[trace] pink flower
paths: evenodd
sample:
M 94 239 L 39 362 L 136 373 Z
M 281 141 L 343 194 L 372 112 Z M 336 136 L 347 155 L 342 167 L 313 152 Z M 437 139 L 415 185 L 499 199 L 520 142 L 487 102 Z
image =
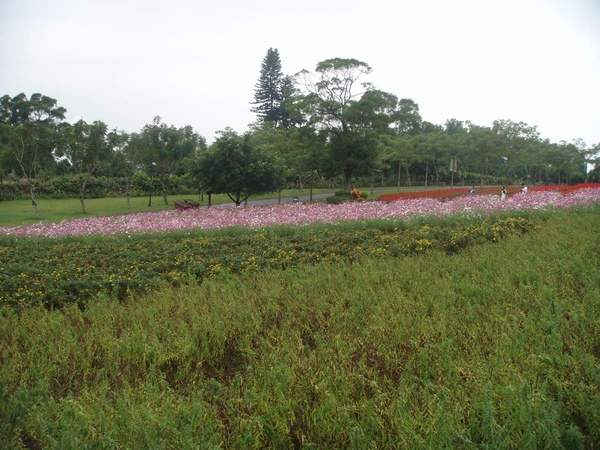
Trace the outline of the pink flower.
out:
M 239 227 L 256 229 L 280 225 L 305 226 L 315 223 L 333 224 L 342 222 L 379 219 L 386 220 L 410 220 L 424 216 L 444 217 L 454 215 L 487 215 L 502 211 L 567 209 L 574 207 L 589 207 L 600 202 L 600 188 L 584 188 L 566 195 L 551 191 L 532 192 L 525 196 L 520 195 L 510 196 L 502 202 L 495 196 L 462 196 L 450 201 L 443 202 L 430 198 L 393 201 L 389 203 L 381 202 L 355 202 L 332 205 L 321 203 L 290 203 L 268 206 L 240 207 L 220 206 L 190 210 L 176 210 L 141 213 L 117 216 L 105 216 L 81 219 L 67 220 L 57 223 L 42 222 L 32 225 L 16 227 L 0 227 L 0 234 L 8 236 L 21 237 L 43 236 L 53 238 L 76 236 L 158 233 L 172 231 L 190 231 Z

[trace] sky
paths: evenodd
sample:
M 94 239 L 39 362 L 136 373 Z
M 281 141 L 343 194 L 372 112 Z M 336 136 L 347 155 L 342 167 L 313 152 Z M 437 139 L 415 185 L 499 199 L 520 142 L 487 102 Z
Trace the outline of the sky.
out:
M 305 0 L 294 2 L 267 0 L 100 0 L 0 0 L 0 96 L 39 93 L 55 98 L 59 106 L 67 108 L 67 122 L 102 120 L 111 128 L 137 133 L 157 115 L 168 125 L 191 126 L 210 143 L 218 131 L 229 127 L 242 134 L 257 118 L 250 110 L 263 59 L 269 48 L 279 49 L 283 73 L 291 75 L 305 69 L 313 72 L 318 62 L 334 57 L 359 59 L 374 69 L 368 79 L 376 88 L 417 102 L 423 119 L 438 125 L 452 118 L 490 127 L 499 118 L 536 126 L 542 138 L 555 142 L 582 139 L 589 146 L 600 143 L 600 0 L 368 0 Z

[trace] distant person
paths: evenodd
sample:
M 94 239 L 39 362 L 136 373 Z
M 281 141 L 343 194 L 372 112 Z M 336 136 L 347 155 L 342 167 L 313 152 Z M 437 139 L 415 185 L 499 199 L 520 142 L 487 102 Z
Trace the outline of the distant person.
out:
M 505 186 L 502 186 L 501 195 L 501 199 L 502 201 L 506 199 L 507 192 Z
M 475 187 L 474 185 L 468 192 L 470 195 L 474 195 L 476 194 Z
M 524 183 L 522 184 L 521 193 L 526 194 L 528 192 L 528 188 Z

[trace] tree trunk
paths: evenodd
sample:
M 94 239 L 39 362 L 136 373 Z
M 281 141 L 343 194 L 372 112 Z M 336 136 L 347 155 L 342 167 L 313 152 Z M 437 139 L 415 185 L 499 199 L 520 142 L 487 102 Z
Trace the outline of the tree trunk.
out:
M 30 180 L 30 194 L 32 202 L 32 205 L 34 209 L 35 218 L 39 220 L 39 211 L 37 202 L 35 189 L 34 185 L 33 185 Z
M 370 194 L 373 195 L 374 189 L 374 181 L 375 175 L 373 172 L 372 176 L 371 185 Z
M 131 202 L 132 184 L 132 180 L 130 176 L 127 180 L 126 189 L 126 201 L 127 209 L 130 209 L 131 207 Z
M 164 205 L 168 205 L 169 204 L 168 199 L 168 192 L 165 180 L 164 181 L 163 177 L 159 177 L 161 187 L 162 191 L 162 195 L 164 203 Z M 153 186 L 153 185 L 151 182 L 151 190 Z
M 82 184 L 79 185 L 79 197 L 83 215 L 84 214 L 86 214 L 85 199 L 85 187 L 87 182 L 87 178 L 86 180 L 84 180 Z

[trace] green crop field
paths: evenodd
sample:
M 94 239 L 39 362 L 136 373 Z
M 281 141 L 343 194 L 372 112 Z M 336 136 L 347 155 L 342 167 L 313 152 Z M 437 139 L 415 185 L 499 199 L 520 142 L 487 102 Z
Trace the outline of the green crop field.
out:
M 476 221 L 440 220 L 424 225 L 409 225 L 397 231 L 402 251 L 380 252 L 367 243 L 390 235 L 379 227 L 305 227 L 304 231 L 281 229 L 270 234 L 229 232 L 186 236 L 171 235 L 139 237 L 128 247 L 110 239 L 20 240 L 4 241 L 4 272 L 16 264 L 47 271 L 65 267 L 74 272 L 64 280 L 77 279 L 77 267 L 88 271 L 83 255 L 102 255 L 102 247 L 112 259 L 97 270 L 124 277 L 134 264 L 152 289 L 132 288 L 128 296 L 100 287 L 83 302 L 65 295 L 50 303 L 32 296 L 24 303 L 6 298 L 0 310 L 0 441 L 2 448 L 86 449 L 301 448 L 597 449 L 600 445 L 600 216 L 597 208 Z M 183 272 L 168 247 L 187 244 L 214 248 L 202 269 L 229 267 L 199 278 Z M 151 252 L 172 264 L 153 278 Z M 306 258 L 286 259 L 292 252 L 305 248 Z M 91 283 L 95 279 L 91 271 L 81 278 Z M 193 239 L 208 239 L 213 247 L 197 242 Z M 315 258 L 320 249 L 330 258 Z M 512 219 L 511 231 L 500 232 Z

